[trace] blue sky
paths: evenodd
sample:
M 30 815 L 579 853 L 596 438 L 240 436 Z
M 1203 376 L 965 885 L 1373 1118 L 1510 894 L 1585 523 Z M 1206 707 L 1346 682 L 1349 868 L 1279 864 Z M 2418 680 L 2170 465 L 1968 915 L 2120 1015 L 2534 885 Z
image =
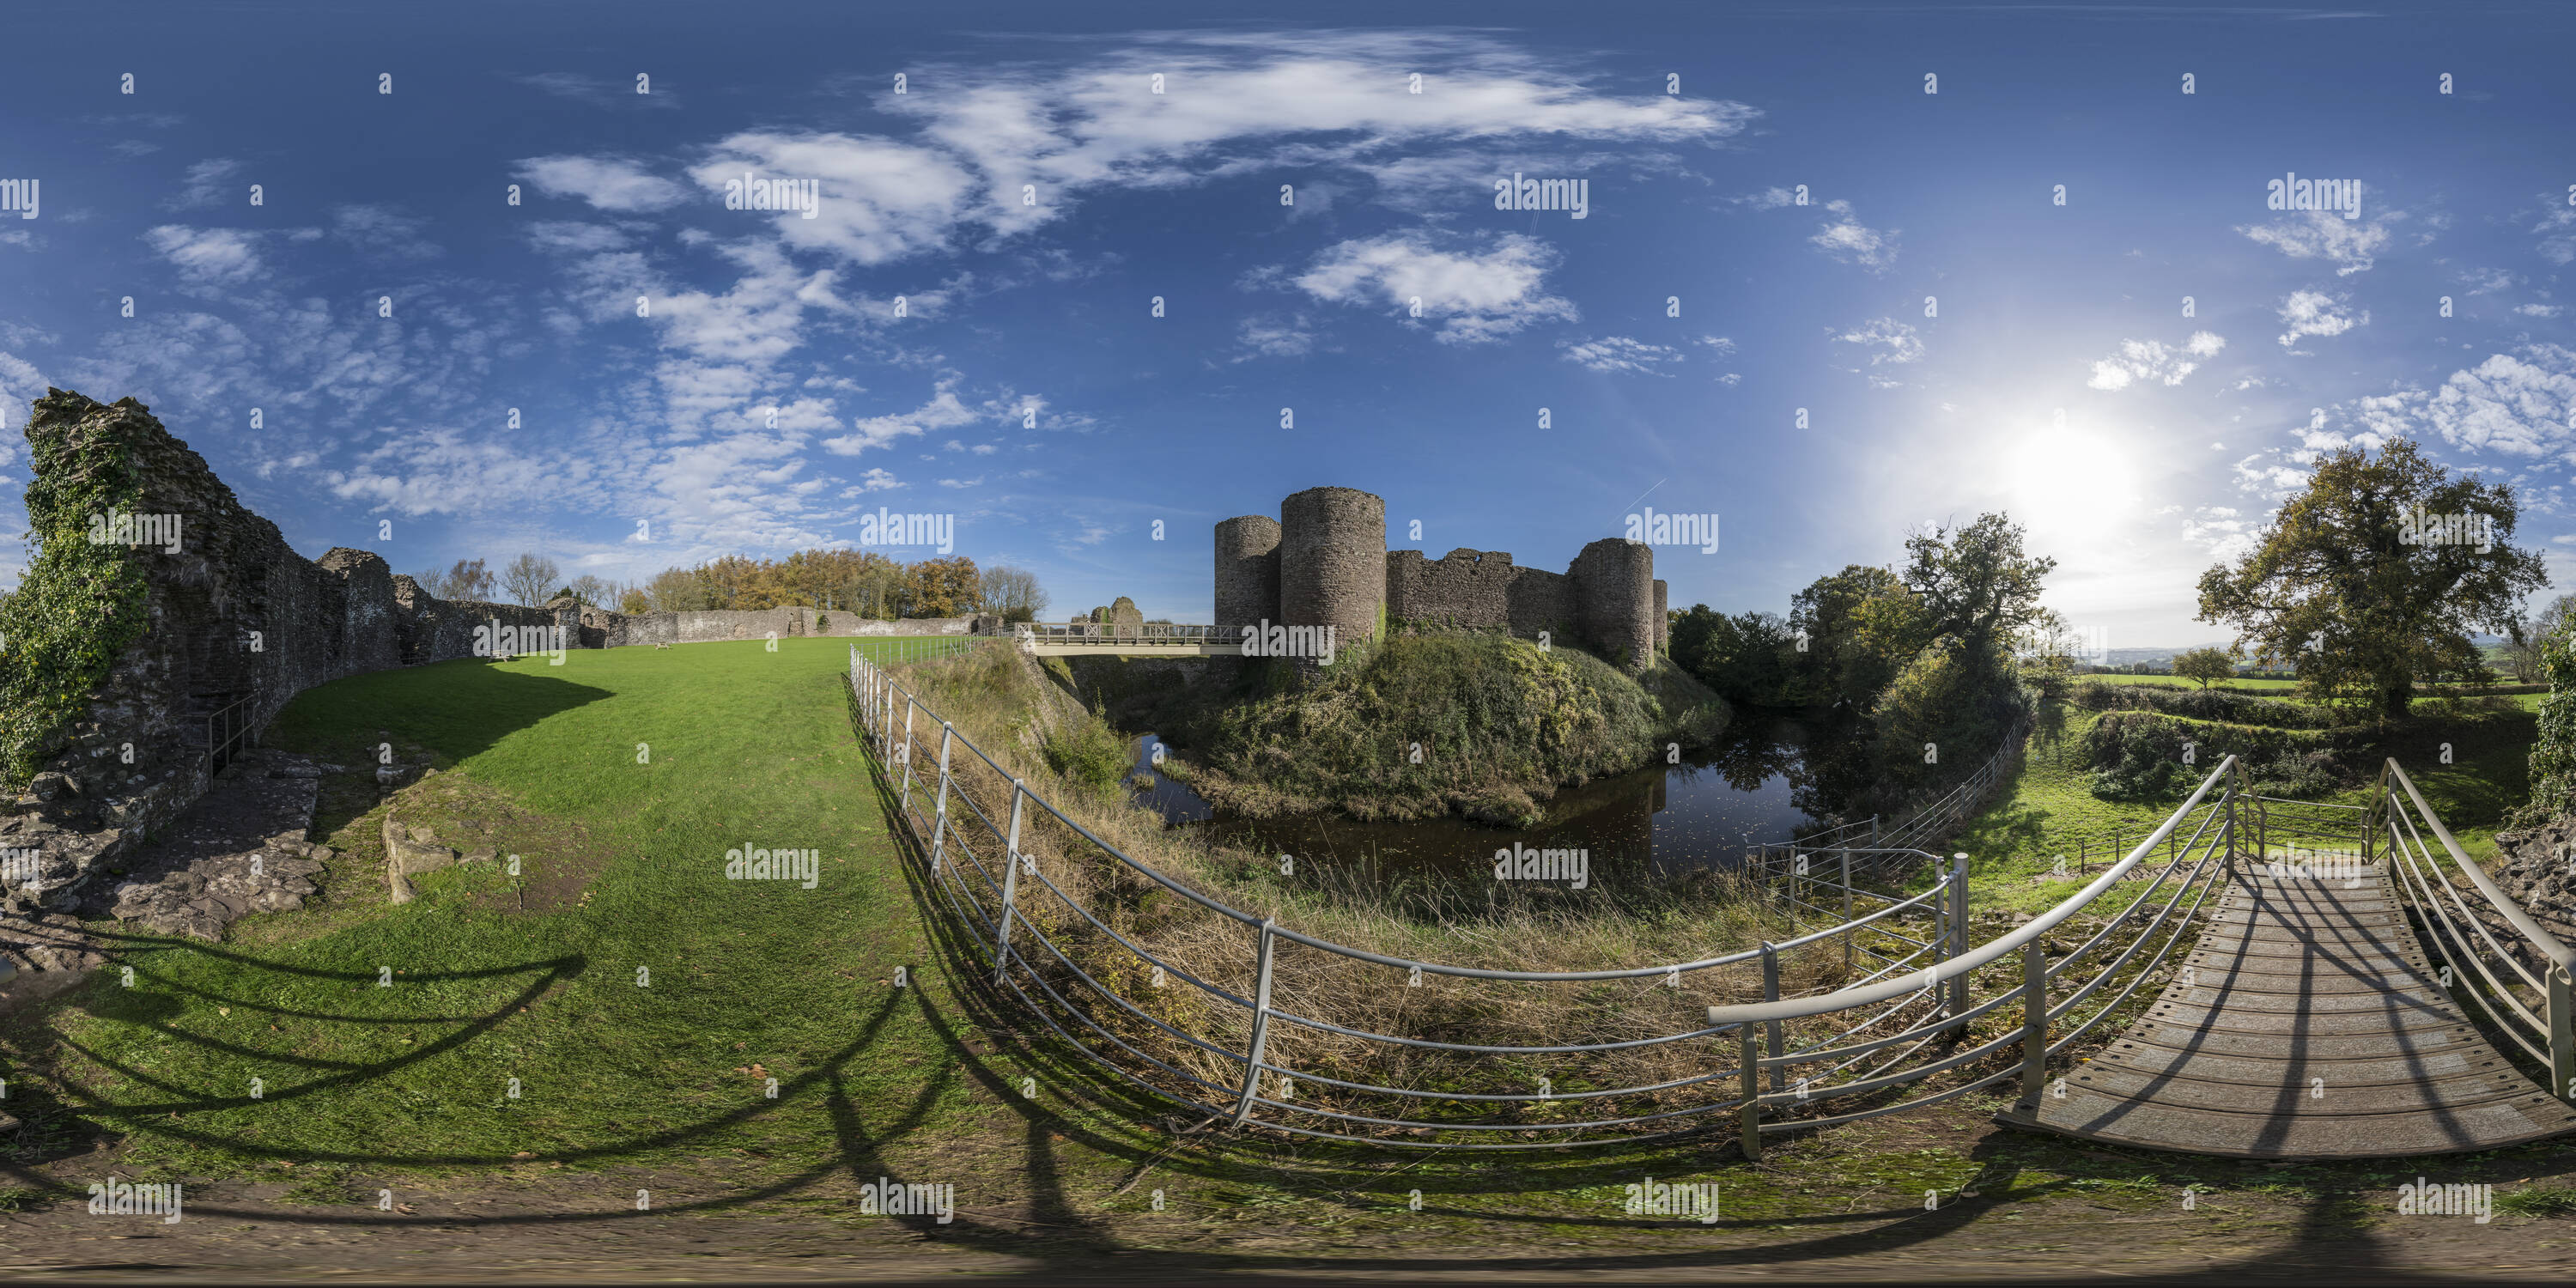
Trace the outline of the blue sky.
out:
M 2565 11 L 2465 7 L 1304 5 L 1293 23 L 1211 17 L 1207 5 L 81 5 L 20 6 L 11 92 L 0 112 L 0 177 L 41 180 L 37 217 L 0 212 L 0 585 L 17 577 L 25 404 L 48 383 L 145 402 L 301 550 L 372 548 L 402 571 L 530 551 L 620 581 L 715 556 L 855 542 L 862 512 L 954 512 L 960 552 L 1035 570 L 1061 613 L 1129 594 L 1152 616 L 1205 620 L 1212 523 L 1322 483 L 1381 493 L 1395 547 L 1498 549 L 1553 569 L 1642 506 L 1723 516 L 1721 549 L 1659 548 L 1674 604 L 1774 610 L 1821 572 L 1895 559 L 1910 527 L 2006 508 L 2060 564 L 2050 602 L 2114 647 L 2201 643 L 2225 632 L 2190 620 L 2197 572 L 2246 541 L 2320 448 L 2407 432 L 2449 464 L 2512 480 L 2563 589 L 2576 547 L 2565 477 L 2576 456 L 2576 187 Z M 2266 182 L 2290 174 L 2359 182 L 2359 216 L 2268 209 Z M 1586 213 L 1495 209 L 1494 180 L 1514 174 L 1585 181 Z M 813 182 L 816 215 L 725 208 L 724 182 L 745 175 Z

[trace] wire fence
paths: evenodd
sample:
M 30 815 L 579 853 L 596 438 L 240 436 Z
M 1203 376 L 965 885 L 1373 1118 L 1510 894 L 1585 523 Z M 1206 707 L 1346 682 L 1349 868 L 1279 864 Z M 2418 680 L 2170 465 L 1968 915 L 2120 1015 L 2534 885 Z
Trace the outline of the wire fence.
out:
M 2489 1028 L 2548 1072 L 2547 1085 L 2553 1096 L 2576 1103 L 2576 1002 L 2571 1002 L 2571 968 L 2576 968 L 2576 954 L 2513 901 L 2462 849 L 2393 757 L 2384 762 L 2363 829 L 2374 849 L 2384 830 L 2390 874 L 2424 938 L 2444 964 L 2439 986 L 2480 1013 Z
M 1389 1148 L 1506 1151 L 1697 1138 L 1733 1125 L 1748 1154 L 1768 1135 L 1934 1105 L 2021 1073 L 2029 1097 L 2052 1062 L 2131 998 L 2183 938 L 2233 857 L 2244 774 L 2230 756 L 2166 822 L 2102 876 L 2052 910 L 1984 944 L 1971 944 L 1966 855 L 1956 855 L 1931 889 L 1901 897 L 1808 868 L 1789 889 L 1790 908 L 1828 918 L 1820 928 L 1697 960 L 1575 971 L 1497 969 L 1389 955 L 1313 937 L 1216 898 L 1130 855 L 1063 811 L 935 713 L 896 674 L 852 649 L 849 691 L 884 790 L 913 845 L 921 878 L 1003 998 L 1112 1078 L 1215 1123 Z M 1531 1029 L 1531 990 L 1549 990 L 1619 1022 L 1578 1042 Z M 2129 897 L 2082 942 L 2049 959 L 2042 940 L 2116 888 Z M 1321 1012 L 1372 997 L 1388 1002 L 1349 1024 Z M 1955 813 L 1981 789 L 1972 778 L 1935 806 Z M 1973 1042 L 2012 1008 L 2023 1015 L 2019 1027 Z

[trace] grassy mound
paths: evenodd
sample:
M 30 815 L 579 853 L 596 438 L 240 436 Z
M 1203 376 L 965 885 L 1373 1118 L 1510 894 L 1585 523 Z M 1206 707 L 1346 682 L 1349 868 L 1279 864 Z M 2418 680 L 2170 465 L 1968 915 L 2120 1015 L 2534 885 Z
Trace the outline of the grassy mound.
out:
M 1557 790 L 1640 767 L 1674 743 L 1692 747 L 1713 738 L 1728 717 L 1724 701 L 1667 662 L 1634 678 L 1577 649 L 1550 649 L 1503 636 L 1462 633 L 1396 636 L 1347 656 L 1308 687 L 1256 697 L 1221 713 L 1204 747 L 1190 748 L 1200 792 L 1223 809 L 1256 818 L 1336 809 L 1362 819 L 1413 819 L 1457 812 L 1491 822 L 1528 825 L 1541 814 L 1536 801 Z

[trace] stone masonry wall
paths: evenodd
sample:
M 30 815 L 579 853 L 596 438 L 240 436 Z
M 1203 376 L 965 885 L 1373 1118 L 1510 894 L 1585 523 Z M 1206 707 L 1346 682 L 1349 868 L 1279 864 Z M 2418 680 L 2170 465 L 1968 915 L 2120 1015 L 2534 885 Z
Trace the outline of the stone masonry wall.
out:
M 823 633 L 812 609 L 630 615 L 560 605 L 535 607 L 439 600 L 370 551 L 336 548 L 314 561 L 293 551 L 275 525 L 245 507 L 203 460 L 131 398 L 109 405 L 56 389 L 37 402 L 24 430 L 31 444 L 90 443 L 128 453 L 140 479 L 139 514 L 179 516 L 179 547 L 138 546 L 128 555 L 145 573 L 146 629 L 115 658 L 82 714 L 44 751 L 41 771 L 14 807 L 35 812 L 17 819 L 0 800 L 0 825 L 13 849 L 37 841 L 35 873 L 0 879 L 0 898 L 19 908 L 72 906 L 94 877 L 143 837 L 176 819 L 209 785 L 208 714 L 234 704 L 253 742 L 298 692 L 346 675 L 476 656 L 477 627 L 566 628 L 568 648 L 830 633 L 835 636 L 957 634 L 998 623 L 987 617 L 881 623 L 834 611 Z
M 1278 525 L 1260 515 L 1229 519 L 1216 526 L 1215 595 L 1220 626 L 1260 620 L 1337 623 L 1351 637 L 1381 604 L 1388 619 L 1470 629 L 1503 630 L 1528 638 L 1546 631 L 1559 640 L 1583 644 L 1636 672 L 1646 669 L 1667 640 L 1666 585 L 1654 579 L 1651 546 L 1609 538 L 1588 544 L 1566 574 L 1518 566 L 1509 553 L 1459 548 L 1434 561 L 1418 550 L 1383 550 L 1383 500 L 1351 488 L 1314 488 L 1285 499 Z M 1355 569 L 1372 555 L 1383 563 L 1382 593 Z

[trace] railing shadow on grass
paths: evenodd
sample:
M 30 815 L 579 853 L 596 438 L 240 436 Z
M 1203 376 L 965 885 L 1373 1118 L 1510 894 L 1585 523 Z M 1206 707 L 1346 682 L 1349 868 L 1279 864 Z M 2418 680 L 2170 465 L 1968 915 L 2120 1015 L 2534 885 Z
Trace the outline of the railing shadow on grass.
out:
M 1137 1187 L 1157 1171 L 1209 1185 L 1240 1183 L 1253 1171 L 1268 1185 L 1359 1212 L 1393 1213 L 1409 1206 L 1389 1182 L 1407 1175 L 1431 1184 L 1421 1210 L 1505 1225 L 1647 1230 L 1683 1228 L 1698 1222 L 1620 1214 L 1510 1213 L 1456 1203 L 1472 1197 L 1623 1184 L 1642 1175 L 1687 1175 L 1706 1155 L 1677 1144 L 1623 1151 L 1595 1144 L 1576 1157 L 1518 1157 L 1508 1175 L 1389 1172 L 1385 1159 L 1359 1146 L 1302 1143 L 1293 1148 L 1225 1132 L 1212 1114 L 1193 1124 L 1173 1114 L 1174 1104 L 1107 1076 L 1061 1036 L 1025 1024 L 1024 1008 L 992 980 L 987 950 L 938 905 L 927 848 L 911 827 L 889 826 L 908 890 L 965 1021 L 1009 1046 L 1026 1076 L 1038 1076 L 1061 1110 L 1042 1109 L 1018 1096 L 1010 1078 L 978 1064 L 961 1049 L 961 1065 L 1027 1121 L 1038 1208 L 1085 1233 L 1073 1242 L 1108 1251 L 1100 1223 L 1061 1187 L 1049 1142 L 1059 1134 L 1133 1165 L 1118 1193 Z M 1832 1214 L 1720 1219 L 1714 1229 L 1814 1228 L 1831 1232 L 1789 1244 L 1712 1253 L 1642 1253 L 1548 1258 L 1551 1268 L 1631 1271 L 1730 1264 L 1796 1264 L 1832 1258 L 1914 1250 L 1953 1233 L 1991 1211 L 2022 1165 L 2006 1155 L 2032 1148 L 1995 1136 L 1978 1148 L 1982 1172 L 1953 1201 L 1924 1212 L 1910 1196 L 1892 1207 Z M 890 766 L 876 755 L 860 730 L 870 786 L 889 824 L 905 816 Z M 1312 1264 L 1311 1256 L 1211 1255 L 1184 1257 L 1190 1264 L 1241 1272 Z M 2327 1208 L 2309 1213 L 2316 1243 L 2349 1247 L 2343 1219 Z M 1443 1268 L 1501 1270 L 1527 1264 L 1521 1257 L 1443 1258 Z M 1393 1269 L 1423 1264 L 1412 1257 L 1336 1258 L 1338 1267 Z M 2185 1279 L 2237 1283 L 2266 1258 L 2210 1270 Z M 2066 1178 L 2011 1193 L 2018 1203 L 2079 1187 Z M 861 727 L 856 695 L 849 695 L 855 731 Z M 1160 1134 L 1139 1125 L 1160 1120 Z M 1202 1148 L 1180 1153 L 1184 1140 Z

